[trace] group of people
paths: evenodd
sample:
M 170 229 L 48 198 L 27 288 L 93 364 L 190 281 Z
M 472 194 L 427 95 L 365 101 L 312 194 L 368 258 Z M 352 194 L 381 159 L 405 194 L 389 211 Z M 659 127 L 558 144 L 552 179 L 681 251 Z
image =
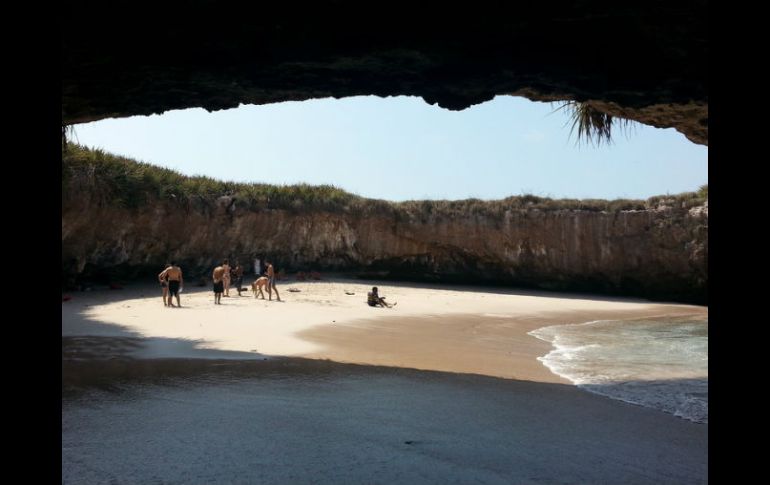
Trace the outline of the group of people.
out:
M 234 277 L 239 296 L 241 296 L 243 276 L 243 268 L 237 261 L 235 268 L 231 270 L 228 259 L 224 259 L 222 264 L 215 267 L 212 274 L 214 297 L 215 304 L 221 304 L 222 295 L 229 297 L 229 289 L 232 278 Z M 172 297 L 176 298 L 177 307 L 181 307 L 179 294 L 183 288 L 183 277 L 181 268 L 171 261 L 157 277 L 162 288 L 164 306 L 175 307 Z M 272 293 L 275 292 L 278 301 L 282 301 L 275 283 L 275 271 L 271 262 L 266 261 L 266 275 L 261 275 L 251 284 L 255 299 L 259 295 L 264 299 L 263 288 L 268 292 L 268 299 L 272 302 Z M 367 305 L 372 306 L 392 307 L 396 304 L 388 304 L 378 293 L 378 287 L 372 287 L 371 291 L 367 293 Z
M 243 290 L 242 286 L 244 269 L 238 261 L 236 261 L 235 267 L 231 267 L 228 259 L 225 259 L 221 265 L 216 267 L 212 276 L 216 286 L 216 282 L 221 282 L 222 288 L 220 292 L 224 297 L 230 297 L 230 290 L 231 284 L 234 284 L 240 297 Z
M 230 281 L 229 278 L 230 269 L 229 262 L 226 258 L 222 264 L 216 267 L 213 271 L 212 275 L 215 299 L 215 304 L 221 304 L 221 299 L 222 295 L 229 296 L 228 290 Z M 268 261 L 266 264 L 266 276 L 261 276 L 251 285 L 255 292 L 255 299 L 257 296 L 257 288 L 264 299 L 263 287 L 267 290 L 269 299 L 272 301 L 272 292 L 276 292 L 277 301 L 281 301 L 279 293 L 275 285 L 275 272 L 272 263 Z M 234 271 L 239 296 L 241 296 L 243 275 L 243 269 L 240 264 L 236 262 L 236 267 Z
M 229 297 L 231 283 L 236 286 L 239 296 L 241 296 L 244 270 L 238 261 L 232 269 L 228 260 L 226 259 L 214 269 L 212 274 L 215 304 L 221 304 L 221 296 Z M 181 268 L 174 262 L 166 264 L 165 269 L 158 274 L 158 280 L 162 289 L 162 295 L 164 306 L 169 307 L 181 307 L 180 296 L 183 286 L 183 277 Z M 281 301 L 279 293 L 275 284 L 275 271 L 271 263 L 267 261 L 265 271 L 266 275 L 260 275 L 252 285 L 256 299 L 258 293 L 264 299 L 263 288 L 268 292 L 268 299 L 272 301 L 272 292 L 276 293 L 277 301 Z M 176 300 L 176 305 L 172 304 L 174 296 Z

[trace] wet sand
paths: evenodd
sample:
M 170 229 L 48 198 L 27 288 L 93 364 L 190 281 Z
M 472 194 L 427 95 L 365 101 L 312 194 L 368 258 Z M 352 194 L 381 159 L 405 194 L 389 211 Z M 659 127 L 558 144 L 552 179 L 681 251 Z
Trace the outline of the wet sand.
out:
M 333 484 L 447 483 L 530 484 L 580 483 L 603 484 L 694 484 L 707 482 L 708 428 L 650 409 L 602 398 L 567 385 L 385 367 L 363 366 L 293 358 L 262 361 L 206 360 L 84 361 L 70 364 L 64 373 L 91 376 L 87 383 L 68 380 L 62 407 L 62 483 L 310 483 Z
M 547 371 L 536 359 L 551 347 L 525 332 L 549 324 L 668 314 L 705 314 L 705 307 L 653 304 L 643 301 L 490 289 L 463 289 L 423 285 L 375 283 L 390 301 L 399 301 L 395 309 L 373 309 L 362 303 L 371 282 L 333 281 L 281 285 L 283 303 L 233 297 L 215 308 L 209 291 L 184 291 L 182 309 L 165 309 L 155 287 L 73 294 L 74 299 L 62 304 L 63 395 L 62 400 L 62 471 L 64 483 L 558 483 L 707 483 L 708 425 L 692 423 L 664 413 L 583 392 Z

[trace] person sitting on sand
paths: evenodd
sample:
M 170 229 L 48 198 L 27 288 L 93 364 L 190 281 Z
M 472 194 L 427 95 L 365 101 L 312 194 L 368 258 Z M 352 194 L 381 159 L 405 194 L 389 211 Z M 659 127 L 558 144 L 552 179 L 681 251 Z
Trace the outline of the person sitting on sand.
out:
M 255 280 L 252 284 L 252 290 L 254 293 L 254 297 L 257 298 L 257 294 L 261 295 L 261 299 L 265 299 L 262 289 L 267 289 L 268 282 L 268 278 L 266 276 L 262 276 Z
M 183 286 L 183 277 L 181 268 L 172 261 L 170 266 L 160 273 L 159 277 L 160 281 L 164 278 L 168 280 L 168 294 L 167 298 L 168 302 L 168 306 L 173 307 L 172 297 L 176 296 L 177 307 L 181 307 L 180 297 L 179 294 L 180 290 Z
M 385 297 L 380 297 L 378 294 L 378 288 L 373 286 L 371 291 L 367 293 L 367 302 L 369 306 L 381 306 L 385 307 L 390 308 L 396 305 L 396 302 L 392 305 L 385 302 Z

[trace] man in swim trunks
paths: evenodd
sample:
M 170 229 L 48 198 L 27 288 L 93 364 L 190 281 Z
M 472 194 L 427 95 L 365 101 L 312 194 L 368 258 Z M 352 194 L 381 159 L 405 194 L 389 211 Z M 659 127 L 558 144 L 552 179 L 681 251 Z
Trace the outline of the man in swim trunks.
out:
M 223 279 L 225 271 L 224 262 L 223 265 L 219 265 L 214 269 L 212 274 L 213 284 L 213 288 L 215 296 L 215 304 L 221 304 L 221 298 L 224 291 L 224 283 Z
M 269 301 L 272 301 L 272 291 L 276 291 L 277 301 L 281 301 L 277 288 L 275 286 L 275 274 L 274 269 L 272 263 L 270 261 L 266 262 L 267 266 L 267 270 L 268 282 L 267 288 L 269 299 Z
M 172 297 L 176 296 L 177 306 L 181 307 L 179 292 L 181 287 L 183 287 L 183 280 L 182 271 L 180 267 L 176 265 L 176 263 L 172 261 L 171 266 L 163 271 L 158 277 L 162 280 L 164 278 L 168 280 L 168 305 L 173 308 Z

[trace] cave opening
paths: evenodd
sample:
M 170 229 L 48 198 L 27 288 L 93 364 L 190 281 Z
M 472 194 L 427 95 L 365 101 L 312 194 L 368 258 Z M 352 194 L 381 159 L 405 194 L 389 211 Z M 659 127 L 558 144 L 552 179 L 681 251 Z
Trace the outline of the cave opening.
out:
M 707 200 L 708 150 L 673 129 L 661 129 L 635 124 L 606 144 L 580 143 L 570 131 L 570 120 L 557 103 L 540 103 L 505 95 L 461 111 L 449 111 L 414 97 L 361 96 L 252 106 L 210 113 L 200 109 L 172 111 L 159 116 L 110 119 L 75 126 L 69 138 L 90 150 L 90 156 L 115 155 L 141 167 L 113 172 L 111 197 L 100 202 L 137 215 L 148 204 L 160 204 L 161 212 L 208 217 L 199 223 L 232 228 L 246 224 L 244 216 L 268 212 L 288 214 L 296 220 L 337 218 L 333 224 L 307 223 L 285 232 L 286 241 L 313 231 L 330 231 L 321 243 L 276 250 L 238 231 L 225 253 L 233 259 L 252 260 L 257 253 L 278 252 L 287 272 L 314 269 L 337 271 L 354 270 L 363 275 L 427 281 L 460 281 L 470 273 L 474 282 L 488 284 L 510 283 L 541 288 L 650 294 L 644 283 L 629 285 L 628 281 L 646 281 L 637 264 L 613 276 L 599 262 L 594 269 L 567 262 L 563 254 L 574 238 L 564 236 L 565 227 L 593 227 L 596 214 L 604 214 L 603 229 L 592 228 L 591 254 L 616 253 L 611 258 L 620 259 L 627 248 L 606 250 L 607 241 L 633 240 L 639 233 L 649 234 L 654 223 L 640 228 L 631 223 L 631 233 L 617 233 L 621 218 L 673 204 L 681 215 Z M 192 268 L 208 267 L 217 257 L 203 257 L 168 239 L 149 247 L 139 226 L 130 241 L 119 244 L 155 254 L 140 260 L 123 252 L 108 257 L 109 272 L 93 262 L 79 267 L 99 269 L 80 273 L 79 279 L 134 277 L 173 254 Z M 385 220 L 396 240 L 414 238 L 407 228 L 411 223 L 441 231 L 451 242 L 429 234 L 402 254 L 372 253 L 372 242 L 361 244 L 360 226 L 338 241 L 329 241 L 334 232 L 365 214 Z M 560 218 L 558 235 L 528 234 L 515 227 L 543 233 L 549 218 Z M 488 237 L 500 239 L 490 259 L 486 231 Z M 577 226 L 567 220 L 567 213 L 580 214 Z M 698 281 L 704 281 L 703 268 L 696 263 Z M 572 266 L 565 277 L 558 265 Z M 512 226 L 512 210 L 522 219 Z M 260 221 L 257 233 L 271 230 Z M 667 278 L 672 289 L 682 282 Z M 65 280 L 73 281 L 69 264 Z

